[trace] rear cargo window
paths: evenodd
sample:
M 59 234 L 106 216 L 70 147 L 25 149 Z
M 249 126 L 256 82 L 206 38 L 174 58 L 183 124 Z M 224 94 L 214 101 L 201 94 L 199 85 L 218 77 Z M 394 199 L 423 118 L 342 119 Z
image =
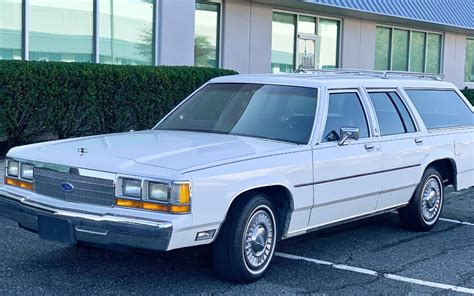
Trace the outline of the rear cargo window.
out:
M 408 94 L 428 129 L 465 126 L 474 125 L 474 114 L 457 93 L 453 90 L 405 90 Z

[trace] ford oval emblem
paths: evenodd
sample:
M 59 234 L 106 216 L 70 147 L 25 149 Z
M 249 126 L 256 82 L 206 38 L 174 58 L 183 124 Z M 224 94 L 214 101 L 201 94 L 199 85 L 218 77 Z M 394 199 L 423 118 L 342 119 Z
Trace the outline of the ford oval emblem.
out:
M 65 192 L 70 192 L 74 190 L 74 186 L 70 183 L 69 182 L 65 182 L 61 184 L 61 189 Z

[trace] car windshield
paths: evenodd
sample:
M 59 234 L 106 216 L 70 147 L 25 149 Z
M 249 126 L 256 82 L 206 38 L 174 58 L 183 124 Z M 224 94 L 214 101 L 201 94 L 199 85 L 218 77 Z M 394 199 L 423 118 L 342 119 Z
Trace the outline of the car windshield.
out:
M 182 104 L 171 114 L 157 126 L 157 130 L 175 130 L 225 134 L 254 137 L 301 144 L 307 144 L 311 135 L 316 110 L 317 98 L 317 88 L 256 84 L 226 83 L 216 83 L 207 85 Z

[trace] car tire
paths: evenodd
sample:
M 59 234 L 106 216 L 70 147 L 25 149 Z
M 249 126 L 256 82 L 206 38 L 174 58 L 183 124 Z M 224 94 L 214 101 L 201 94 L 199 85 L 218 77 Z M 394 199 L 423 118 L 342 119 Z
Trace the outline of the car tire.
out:
M 420 183 L 417 187 L 413 196 L 408 205 L 398 210 L 400 222 L 405 229 L 419 231 L 430 231 L 439 219 L 444 201 L 444 190 L 443 179 L 440 173 L 435 168 L 429 167 L 424 173 Z
M 237 283 L 249 283 L 260 279 L 265 272 L 274 254 L 276 245 L 277 227 L 274 208 L 267 195 L 261 194 L 254 194 L 237 200 L 230 210 L 226 219 L 221 228 L 218 236 L 213 246 L 214 263 L 214 267 L 217 274 L 221 279 Z

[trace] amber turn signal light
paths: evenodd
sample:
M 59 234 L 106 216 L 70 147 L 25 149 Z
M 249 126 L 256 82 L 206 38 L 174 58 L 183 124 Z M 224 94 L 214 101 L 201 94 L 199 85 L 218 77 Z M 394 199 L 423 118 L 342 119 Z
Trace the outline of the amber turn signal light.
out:
M 170 205 L 146 202 L 136 200 L 120 199 L 116 199 L 116 205 L 122 207 L 134 208 L 138 209 L 142 209 L 154 211 L 182 214 L 190 212 L 190 205 Z
M 33 190 L 33 184 L 28 182 L 23 181 L 7 177 L 6 176 L 4 180 L 6 185 L 13 186 L 29 190 Z

